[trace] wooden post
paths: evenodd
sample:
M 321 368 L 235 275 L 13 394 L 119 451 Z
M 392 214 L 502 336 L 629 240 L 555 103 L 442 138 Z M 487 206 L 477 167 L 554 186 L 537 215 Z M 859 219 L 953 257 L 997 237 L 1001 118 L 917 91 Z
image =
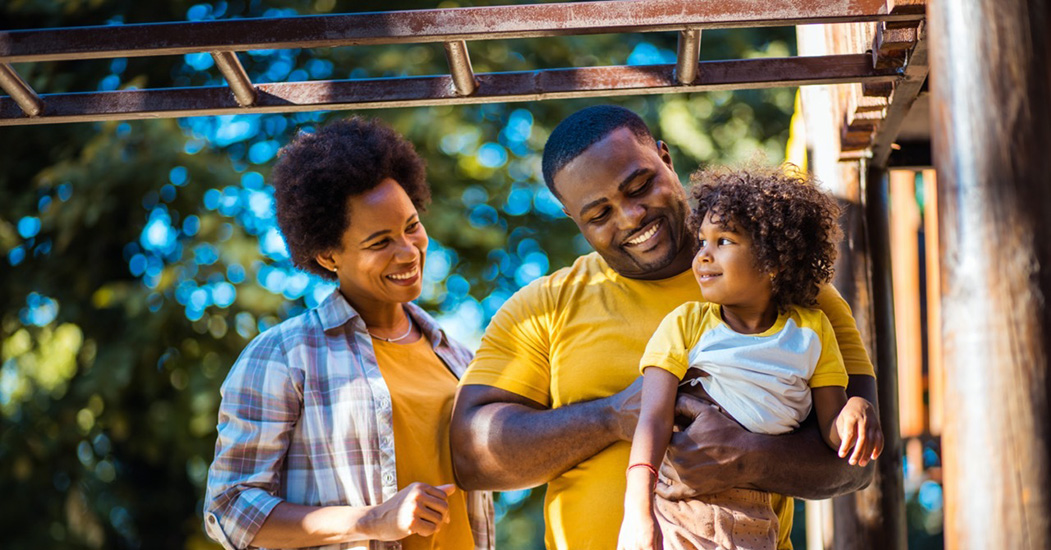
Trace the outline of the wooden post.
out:
M 877 168 L 869 168 L 866 173 L 862 164 L 864 199 L 864 215 L 871 280 L 871 330 L 870 348 L 876 368 L 880 415 L 886 442 L 883 454 L 877 462 L 877 471 L 870 486 L 859 492 L 834 499 L 835 517 L 834 549 L 903 549 L 907 546 L 902 466 L 902 443 L 899 435 L 896 355 L 889 233 L 888 177 L 886 172 Z
M 937 182 L 935 170 L 924 170 L 922 174 L 925 200 L 924 222 L 926 262 L 926 280 L 928 352 L 927 356 L 928 372 L 928 407 L 929 433 L 934 436 L 939 436 L 942 430 L 943 416 L 944 375 L 942 353 L 941 290 L 940 242 L 938 228 L 938 213 Z
M 976 0 L 968 2 L 931 1 L 928 12 L 932 58 L 930 82 L 934 160 L 938 172 L 945 380 L 945 409 L 942 442 L 946 488 L 946 545 L 950 550 L 1000 548 L 1043 550 L 1051 547 L 1051 368 L 1051 177 L 1051 7 L 1048 0 Z

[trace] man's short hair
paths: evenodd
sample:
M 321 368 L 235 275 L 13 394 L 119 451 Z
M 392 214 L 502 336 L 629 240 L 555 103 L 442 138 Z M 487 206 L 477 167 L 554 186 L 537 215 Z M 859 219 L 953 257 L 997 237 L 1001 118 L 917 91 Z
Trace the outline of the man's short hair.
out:
M 576 112 L 565 119 L 553 130 L 544 147 L 542 162 L 542 168 L 545 184 L 556 197 L 560 197 L 554 185 L 554 176 L 587 149 L 619 128 L 628 128 L 642 144 L 656 144 L 655 139 L 644 121 L 633 111 L 619 106 L 609 105 L 600 105 L 586 108 Z

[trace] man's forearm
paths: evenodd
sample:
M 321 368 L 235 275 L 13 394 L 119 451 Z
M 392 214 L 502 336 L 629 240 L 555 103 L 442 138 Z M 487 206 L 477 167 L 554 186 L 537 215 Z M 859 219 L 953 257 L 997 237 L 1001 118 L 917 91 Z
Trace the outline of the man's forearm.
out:
M 621 439 L 622 435 L 615 424 L 615 405 L 611 398 L 573 404 L 550 410 L 520 396 L 491 387 L 468 385 L 461 388 L 457 397 L 450 433 L 454 469 L 458 483 L 468 490 L 512 490 L 532 487 L 545 483 Z

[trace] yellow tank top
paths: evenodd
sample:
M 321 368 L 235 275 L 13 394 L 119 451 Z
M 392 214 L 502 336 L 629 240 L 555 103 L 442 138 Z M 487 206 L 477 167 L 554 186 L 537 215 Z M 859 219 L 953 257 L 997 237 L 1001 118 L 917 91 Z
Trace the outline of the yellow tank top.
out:
M 396 463 L 397 483 L 399 491 L 414 482 L 421 482 L 435 486 L 454 483 L 449 442 L 449 425 L 454 395 L 458 380 L 434 352 L 427 338 L 422 337 L 415 342 L 405 345 L 373 340 L 378 366 L 391 394 Z M 458 488 L 449 498 L 450 512 L 450 523 L 441 526 L 438 532 L 429 537 L 413 535 L 401 541 L 404 550 L 470 549 L 474 546 L 464 491 Z

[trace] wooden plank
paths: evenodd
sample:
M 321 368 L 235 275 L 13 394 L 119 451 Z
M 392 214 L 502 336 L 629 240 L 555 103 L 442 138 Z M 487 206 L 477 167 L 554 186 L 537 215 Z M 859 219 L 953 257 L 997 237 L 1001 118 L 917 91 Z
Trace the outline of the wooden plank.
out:
M 895 83 L 893 93 L 890 98 L 885 120 L 874 138 L 872 150 L 872 161 L 874 165 L 885 167 L 893 144 L 910 109 L 917 97 L 928 74 L 928 53 L 925 23 L 921 23 L 918 28 L 916 45 L 908 52 L 908 59 L 902 79 Z
M 924 207 L 924 222 L 926 264 L 925 268 L 926 276 L 927 337 L 927 363 L 928 367 L 927 380 L 929 416 L 929 433 L 936 436 L 941 435 L 943 422 L 944 406 L 944 366 L 942 354 L 941 286 L 941 253 L 939 233 L 938 194 L 936 172 L 929 169 L 922 172 L 925 202 Z
M 899 417 L 901 438 L 919 437 L 926 430 L 926 410 L 923 397 L 923 367 L 919 254 L 918 243 L 920 223 L 920 215 L 915 193 L 915 172 L 908 170 L 892 170 L 890 174 L 890 221 L 891 259 L 898 374 Z
M 775 26 L 854 21 L 916 21 L 923 14 L 891 14 L 884 0 L 854 0 L 847 2 L 829 2 L 822 0 L 724 0 L 717 2 L 696 2 L 688 0 L 651 0 L 643 2 L 619 0 L 615 1 L 575 2 L 275 18 L 237 19 L 200 22 L 157 23 L 0 32 L 0 63 L 168 55 L 200 52 L 329 47 L 355 45 L 438 42 L 607 33 L 675 31 L 689 27 L 698 29 Z
M 26 118 L 12 99 L 0 97 L 0 126 L 10 125 L 233 114 L 355 109 L 546 100 L 579 97 L 599 97 L 796 86 L 857 81 L 886 81 L 894 78 L 892 73 L 873 69 L 865 54 L 821 57 L 763 58 L 701 63 L 698 76 L 692 85 L 681 85 L 674 78 L 674 65 L 624 66 L 481 74 L 477 75 L 479 86 L 472 96 L 458 96 L 449 75 L 422 77 L 259 84 L 257 102 L 250 108 L 240 107 L 225 86 L 43 95 L 49 109 L 40 117 Z

